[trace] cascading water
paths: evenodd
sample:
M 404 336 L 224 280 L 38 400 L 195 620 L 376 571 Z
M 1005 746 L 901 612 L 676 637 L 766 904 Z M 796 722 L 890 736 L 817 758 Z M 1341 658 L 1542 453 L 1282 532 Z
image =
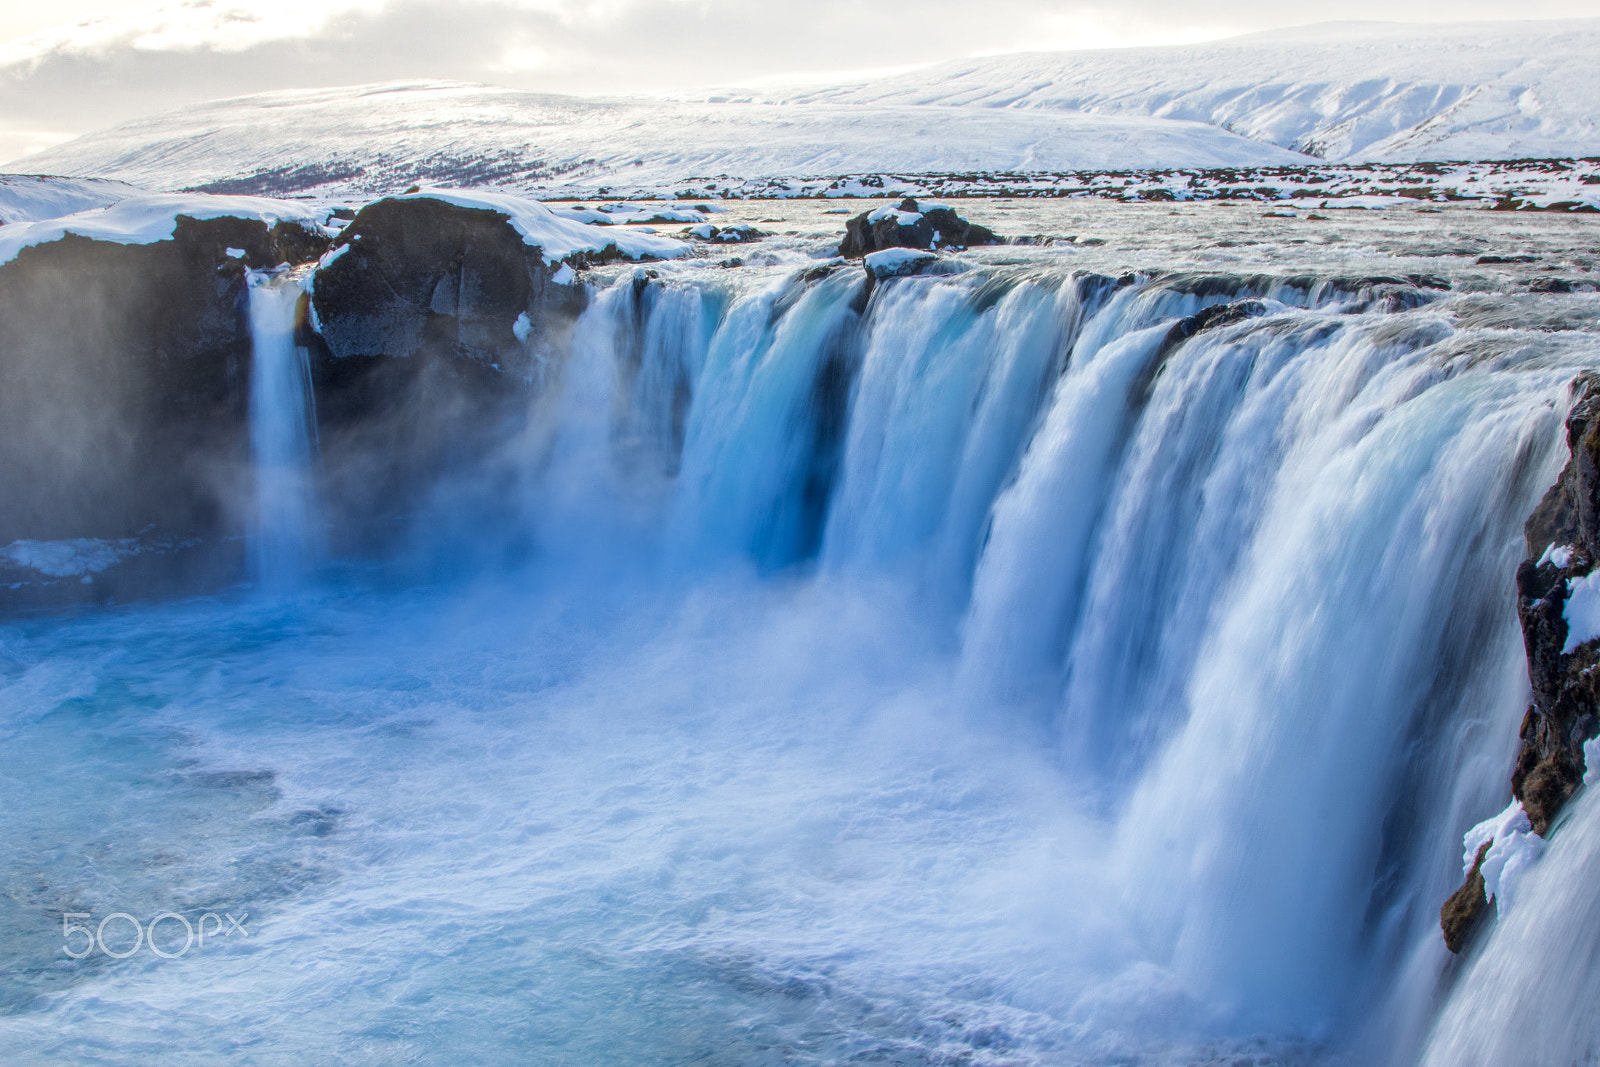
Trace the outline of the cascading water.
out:
M 262 588 L 282 593 L 304 579 L 314 561 L 318 537 L 314 486 L 315 426 L 307 353 L 295 343 L 294 331 L 298 303 L 304 294 L 298 282 L 252 271 L 249 277 L 252 366 L 250 382 L 250 435 L 256 487 L 256 510 L 249 545 L 254 578 Z
M 1099 277 L 1033 265 L 869 283 L 857 269 L 778 277 L 686 268 L 597 288 L 521 434 L 489 462 L 517 470 L 518 517 L 539 548 L 532 568 L 459 590 L 343 590 L 339 603 L 306 607 L 309 636 L 256 643 L 249 603 L 150 608 L 120 648 L 113 618 L 8 636 L 0 692 L 29 709 L 80 705 L 120 725 L 116 740 L 8 717 L 8 737 L 118 768 L 150 842 L 185 818 L 199 836 L 171 863 L 196 901 L 241 900 L 262 925 L 255 940 L 166 966 L 28 974 L 52 1007 L 6 1017 L 0 1047 L 72 1061 L 90 1053 L 50 1027 L 53 1012 L 121 1027 L 160 1004 L 169 1059 L 199 1063 L 225 1047 L 389 1061 L 1054 1063 L 1389 1062 L 1512 1062 L 1472 1051 L 1530 964 L 1516 924 L 1593 864 L 1583 803 L 1441 1018 L 1430 1018 L 1447 966 L 1436 910 L 1455 884 L 1461 831 L 1499 807 L 1526 681 L 1510 592 L 1522 521 L 1559 469 L 1567 381 L 1597 355 L 1593 337 L 1471 327 L 1451 308 L 1325 279 Z M 291 287 L 254 287 L 257 358 L 251 415 L 263 494 L 257 557 L 264 582 L 304 568 L 312 529 L 304 365 L 290 338 Z M 109 882 L 31 852 L 11 861 L 49 872 L 35 893 L 91 913 L 173 907 L 140 858 Z M 49 806 L 71 784 L 37 780 L 21 815 L 92 851 L 100 833 Z M 420 538 L 468 536 L 442 512 L 416 516 Z M 144 718 L 106 709 L 135 676 Z M 147 792 L 152 768 L 171 766 L 176 800 Z M 233 1020 L 227 1034 L 206 1033 L 219 988 Z M 1563 1063 L 1593 1046 L 1588 1030 L 1556 1042 Z M 204 814 L 224 794 L 236 821 Z

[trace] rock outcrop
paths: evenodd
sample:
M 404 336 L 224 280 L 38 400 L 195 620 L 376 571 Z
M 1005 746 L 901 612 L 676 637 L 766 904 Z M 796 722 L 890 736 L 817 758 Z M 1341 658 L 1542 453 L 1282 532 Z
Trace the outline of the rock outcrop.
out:
M 954 249 L 1001 243 L 1001 239 L 985 227 L 970 223 L 945 206 L 929 206 L 924 210 L 915 199 L 905 198 L 897 208 L 882 207 L 853 217 L 846 224 L 846 232 L 838 253 L 845 258 L 856 258 L 889 248 Z
M 128 245 L 71 236 L 22 249 L 0 268 L 0 518 L 0 548 L 18 540 L 109 539 L 202 539 L 214 544 L 242 531 L 240 500 L 249 488 L 248 391 L 250 350 L 246 266 L 266 267 L 319 254 L 327 239 L 294 223 L 268 228 L 264 221 L 229 217 L 201 220 L 179 215 L 171 240 Z M 61 594 L 70 600 L 97 594 L 94 578 Z M 12 580 L 0 588 L 0 605 L 14 600 L 22 587 Z
M 1600 562 L 1600 375 L 1585 372 L 1572 382 L 1575 399 L 1566 423 L 1570 460 L 1525 524 L 1527 557 L 1516 570 L 1517 606 L 1523 634 L 1533 698 L 1521 726 L 1521 747 L 1511 777 L 1512 793 L 1528 816 L 1533 832 L 1543 836 L 1583 780 L 1585 769 L 1584 743 L 1600 733 L 1600 683 L 1593 668 L 1600 663 L 1600 636 L 1571 643 L 1566 608 L 1575 581 L 1591 574 Z M 1441 924 L 1452 951 L 1459 951 L 1484 910 L 1483 880 L 1475 864 L 1463 885 L 1441 911 Z
M 383 199 L 358 211 L 315 276 L 312 299 L 314 334 L 302 338 L 310 348 L 325 485 L 334 530 L 348 548 L 366 548 L 413 508 L 445 469 L 478 456 L 504 439 L 503 421 L 523 410 L 587 298 L 570 265 L 548 262 L 539 248 L 526 243 L 503 213 L 426 198 Z

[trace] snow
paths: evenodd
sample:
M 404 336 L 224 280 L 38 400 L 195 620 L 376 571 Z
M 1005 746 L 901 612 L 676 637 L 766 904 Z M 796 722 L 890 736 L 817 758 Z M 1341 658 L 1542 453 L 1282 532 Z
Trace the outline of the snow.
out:
M 138 554 L 140 550 L 136 539 L 117 541 L 93 539 L 72 539 L 56 541 L 19 540 L 0 548 L 0 561 L 36 571 L 45 576 L 55 578 L 81 576 L 87 581 L 90 575 L 102 572 L 126 556 Z
M 435 200 L 467 208 L 495 211 L 506 216 L 527 245 L 540 248 L 547 262 L 554 262 L 584 253 L 600 254 L 613 247 L 622 255 L 631 259 L 670 259 L 686 254 L 690 247 L 677 240 L 633 231 L 601 232 L 583 223 L 560 217 L 543 203 L 503 193 L 480 190 L 428 189 L 391 198 L 397 200 Z
M 552 276 L 551 281 L 555 284 L 566 286 L 570 286 L 575 284 L 577 280 L 576 272 L 572 269 L 571 265 L 564 263 L 558 271 Z
M 532 322 L 525 311 L 519 314 L 512 327 L 513 332 L 519 343 L 526 344 L 533 331 Z M 563 270 L 570 270 L 569 266 L 563 265 Z
M 39 175 L 22 175 L 0 174 L 0 224 L 36 221 L 58 217 L 108 205 L 146 191 L 125 183 L 92 178 L 67 178 Z
M 247 251 L 241 248 L 229 247 L 223 251 L 229 258 L 242 259 L 247 255 Z
M 703 223 L 689 227 L 688 232 L 705 240 L 711 240 L 717 231 L 715 226 L 709 223 Z
M 1576 546 L 1566 545 L 1559 546 L 1552 542 L 1537 561 L 1537 566 L 1542 566 L 1549 563 L 1561 569 L 1569 568 Z
M 59 218 L 0 226 L 0 264 L 11 261 L 25 247 L 57 241 L 69 233 L 94 240 L 129 245 L 150 244 L 173 238 L 179 215 L 200 219 L 231 217 L 260 220 L 270 227 L 280 222 L 293 222 L 314 230 L 321 230 L 317 211 L 309 206 L 292 202 L 255 197 L 196 194 L 162 194 L 126 198 L 104 208 L 80 212 Z
M 1546 846 L 1544 839 L 1531 832 L 1531 822 L 1519 801 L 1513 800 L 1509 806 L 1499 814 L 1475 826 L 1464 835 L 1463 875 L 1469 874 L 1480 848 L 1485 844 L 1492 842 L 1480 869 L 1485 882 L 1485 894 L 1495 902 L 1498 914 L 1504 916 L 1513 905 L 1518 885 L 1525 874 L 1538 861 Z
M 1568 595 L 1563 608 L 1563 616 L 1568 626 L 1568 636 L 1562 651 L 1563 655 L 1572 653 L 1579 646 L 1600 636 L 1600 569 L 1584 577 L 1568 579 Z

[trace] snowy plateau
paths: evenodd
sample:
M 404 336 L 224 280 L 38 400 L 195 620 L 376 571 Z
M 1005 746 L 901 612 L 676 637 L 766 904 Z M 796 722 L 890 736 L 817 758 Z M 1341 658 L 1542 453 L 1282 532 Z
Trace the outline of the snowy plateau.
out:
M 542 198 L 875 196 L 894 191 L 931 195 L 1086 195 L 1141 199 L 1433 196 L 1530 206 L 1598 207 L 1600 196 L 1600 148 L 1600 19 L 1440 25 L 1333 23 L 1191 46 L 1009 55 L 944 64 L 870 82 L 783 90 L 726 90 L 664 98 L 590 99 L 442 81 L 271 92 L 191 106 L 107 128 L 11 163 L 12 170 L 116 179 L 153 189 L 270 195 L 374 196 L 416 184 L 502 187 Z M 1580 160 L 1560 167 L 1508 164 L 1528 159 Z M 1440 163 L 1466 160 L 1500 162 L 1441 168 Z

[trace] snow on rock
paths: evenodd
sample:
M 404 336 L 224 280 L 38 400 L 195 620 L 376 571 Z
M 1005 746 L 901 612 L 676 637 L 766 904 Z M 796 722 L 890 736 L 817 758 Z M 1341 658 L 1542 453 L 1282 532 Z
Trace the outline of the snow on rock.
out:
M 127 245 L 152 244 L 173 238 L 179 215 L 202 220 L 232 217 L 262 221 L 269 229 L 281 222 L 297 223 L 311 232 L 324 233 L 319 212 L 313 207 L 291 202 L 255 197 L 196 194 L 161 194 L 126 198 L 104 208 L 79 212 L 58 218 L 0 226 L 0 265 L 12 261 L 23 248 L 60 240 L 69 233 L 94 240 Z
M 79 538 L 53 541 L 18 540 L 0 548 L 0 560 L 54 578 L 82 576 L 87 580 L 90 575 L 100 573 L 128 556 L 137 554 L 140 550 L 138 539 L 108 540 Z
M 1576 546 L 1551 543 L 1537 561 L 1536 566 L 1543 566 L 1548 563 L 1563 569 L 1570 567 Z
M 1484 883 L 1484 893 L 1495 902 L 1497 912 L 1503 917 L 1513 904 L 1517 887 L 1521 879 L 1542 855 L 1546 845 L 1545 840 L 1532 832 L 1531 821 L 1519 801 L 1514 800 L 1507 808 L 1497 815 L 1476 825 L 1464 835 L 1463 873 L 1469 874 L 1480 850 L 1486 844 L 1490 845 L 1480 868 Z
M 891 205 L 886 205 L 873 210 L 868 215 L 867 222 L 872 223 L 877 223 L 886 219 L 894 219 L 899 226 L 913 226 L 923 218 L 923 213 L 919 211 L 902 211 Z
M 45 220 L 105 206 L 147 191 L 122 182 L 91 178 L 71 178 L 42 175 L 0 174 L 0 224 Z
M 551 278 L 552 283 L 557 285 L 570 286 L 576 284 L 577 280 L 576 273 L 569 264 L 563 264 L 560 269 L 553 274 Z
M 916 273 L 928 262 L 939 258 L 936 254 L 924 250 L 905 248 L 890 248 L 867 254 L 863 260 L 864 267 L 875 277 L 881 279 Z
M 1568 629 L 1567 639 L 1562 649 L 1562 655 L 1570 654 L 1581 645 L 1600 636 L 1600 569 L 1588 575 L 1568 580 L 1568 595 L 1563 608 L 1563 613 Z
M 584 223 L 563 217 L 541 202 L 503 193 L 481 190 L 427 189 L 390 198 L 396 200 L 431 199 L 470 209 L 492 210 L 506 216 L 527 245 L 540 248 L 548 262 L 563 260 L 582 253 L 602 254 L 612 247 L 629 259 L 673 259 L 688 253 L 690 247 L 675 239 L 626 230 L 599 232 Z

